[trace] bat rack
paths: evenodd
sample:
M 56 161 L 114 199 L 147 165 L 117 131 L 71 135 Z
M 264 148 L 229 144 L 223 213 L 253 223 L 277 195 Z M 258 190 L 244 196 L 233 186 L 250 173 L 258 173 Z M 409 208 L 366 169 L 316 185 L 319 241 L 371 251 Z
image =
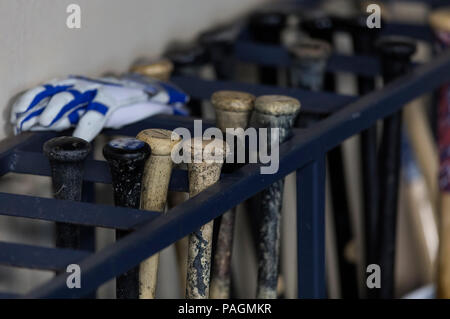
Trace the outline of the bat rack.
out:
M 326 92 L 313 93 L 304 90 L 224 81 L 209 81 L 193 77 L 173 77 L 173 81 L 195 98 L 207 100 L 214 91 L 223 89 L 247 91 L 256 95 L 269 94 L 284 94 L 299 98 L 302 103 L 302 113 L 321 115 L 321 120 L 306 129 L 295 129 L 292 137 L 280 146 L 279 171 L 272 175 L 260 175 L 261 164 L 247 164 L 232 174 L 222 174 L 219 182 L 183 204 L 170 210 L 164 215 L 154 212 L 95 204 L 91 195 L 94 183 L 111 183 L 111 178 L 106 162 L 90 159 L 85 163 L 83 202 L 74 202 L 0 192 L 0 215 L 76 224 L 84 226 L 82 250 L 60 249 L 5 242 L 0 243 L 0 265 L 34 269 L 59 271 L 64 270 L 68 264 L 78 263 L 82 270 L 82 284 L 80 289 L 68 289 L 66 283 L 67 273 L 61 272 L 47 282 L 24 295 L 18 295 L 8 292 L 0 292 L 0 298 L 79 298 L 88 296 L 104 283 L 138 264 L 150 256 L 182 238 L 290 173 L 296 172 L 298 263 L 298 298 L 326 298 L 325 269 L 325 159 L 326 153 L 350 137 L 357 134 L 397 111 L 413 99 L 436 89 L 444 83 L 450 81 L 450 52 L 445 52 L 426 65 L 416 65 L 412 72 L 387 85 L 383 89 L 361 97 L 340 95 Z M 47 159 L 42 153 L 42 143 L 58 134 L 51 132 L 21 134 L 0 142 L 0 175 L 15 173 L 50 176 L 50 167 Z M 235 45 L 236 60 L 280 67 L 289 67 L 290 61 L 286 51 L 280 47 L 263 45 L 252 42 L 244 30 Z M 118 130 L 106 130 L 103 134 L 134 136 L 143 129 L 152 128 L 173 129 L 183 127 L 193 130 L 193 118 L 158 115 Z M 327 69 L 332 72 L 348 72 L 360 75 L 375 76 L 379 75 L 379 61 L 374 57 L 333 55 Z M 93 248 L 95 227 L 126 230 L 135 230 L 130 235 L 97 252 Z M 383 30 L 390 34 L 407 35 L 421 40 L 432 41 L 431 31 L 427 28 L 402 24 L 390 24 Z M 170 183 L 170 190 L 188 192 L 187 173 L 181 170 L 175 170 Z M 213 125 L 204 121 L 203 129 Z

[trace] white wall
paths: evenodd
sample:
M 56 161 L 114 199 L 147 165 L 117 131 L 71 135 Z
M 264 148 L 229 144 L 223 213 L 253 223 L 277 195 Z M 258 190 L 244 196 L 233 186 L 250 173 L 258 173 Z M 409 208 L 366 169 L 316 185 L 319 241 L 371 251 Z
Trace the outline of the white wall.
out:
M 172 40 L 191 40 L 198 32 L 242 14 L 256 5 L 261 4 L 264 0 L 40 0 L 0 0 L 0 139 L 12 133 L 6 122 L 9 117 L 9 105 L 12 97 L 25 89 L 52 78 L 69 74 L 97 75 L 107 71 L 121 72 L 126 70 L 135 59 L 142 56 L 157 57 Z M 67 14 L 66 9 L 72 2 L 81 6 L 81 29 L 69 29 L 66 25 Z

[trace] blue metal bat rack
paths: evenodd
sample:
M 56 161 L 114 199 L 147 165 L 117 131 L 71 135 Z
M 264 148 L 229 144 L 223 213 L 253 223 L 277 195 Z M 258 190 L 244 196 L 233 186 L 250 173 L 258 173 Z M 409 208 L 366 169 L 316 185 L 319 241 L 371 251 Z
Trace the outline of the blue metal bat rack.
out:
M 67 264 L 78 263 L 82 270 L 82 285 L 80 289 L 69 289 L 66 285 L 66 273 L 62 273 L 23 296 L 0 292 L 0 297 L 51 298 L 77 298 L 89 295 L 104 283 L 131 268 L 150 256 L 187 235 L 278 180 L 293 172 L 297 172 L 298 294 L 298 298 L 322 298 L 326 297 L 325 272 L 325 154 L 348 138 L 372 126 L 377 120 L 387 117 L 418 96 L 431 91 L 450 80 L 450 51 L 439 56 L 427 65 L 416 66 L 412 72 L 388 85 L 384 89 L 359 98 L 328 93 L 313 93 L 297 89 L 290 89 L 232 82 L 207 81 L 196 78 L 178 77 L 171 79 L 196 99 L 208 99 L 214 91 L 222 89 L 235 89 L 250 92 L 257 95 L 277 93 L 298 97 L 302 102 L 302 112 L 323 115 L 323 119 L 306 130 L 295 129 L 292 137 L 280 147 L 280 169 L 275 175 L 260 175 L 260 164 L 248 164 L 232 174 L 223 174 L 218 183 L 164 215 L 153 212 L 102 205 L 86 202 L 75 202 L 4 193 L 0 193 L 0 215 L 77 224 L 92 229 L 99 227 L 136 231 L 99 252 L 49 248 L 4 242 L 0 243 L 0 265 L 46 270 L 64 270 Z M 37 175 L 50 176 L 50 168 L 47 160 L 41 152 L 43 143 L 57 133 L 41 133 L 23 134 L 0 142 L 0 176 L 10 172 Z M 282 48 L 252 43 L 243 32 L 234 49 L 238 60 L 261 64 L 288 67 L 290 63 L 288 55 Z M 372 57 L 334 55 L 327 68 L 332 72 L 341 71 L 363 75 L 376 76 L 379 72 L 379 62 Z M 148 128 L 160 128 L 173 129 L 179 127 L 193 128 L 193 119 L 173 116 L 156 116 L 116 131 L 104 131 L 108 134 L 135 136 L 140 130 Z M 88 160 L 85 166 L 85 181 L 95 183 L 110 183 L 110 175 L 105 161 Z M 390 24 L 383 31 L 392 34 L 405 34 L 422 40 L 431 41 L 432 37 L 429 28 L 397 24 Z M 187 174 L 183 171 L 174 171 L 170 185 L 171 190 L 188 191 Z

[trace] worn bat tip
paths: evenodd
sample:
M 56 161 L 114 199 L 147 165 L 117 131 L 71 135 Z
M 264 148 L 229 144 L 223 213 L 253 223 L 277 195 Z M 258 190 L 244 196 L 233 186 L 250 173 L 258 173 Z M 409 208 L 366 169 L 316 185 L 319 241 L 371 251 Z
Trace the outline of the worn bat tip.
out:
M 255 101 L 255 110 L 262 113 L 273 115 L 290 115 L 295 114 L 299 111 L 301 106 L 300 101 L 294 98 L 286 96 L 280 95 L 265 95 L 258 97 Z
M 157 61 L 144 63 L 140 63 L 136 65 L 131 67 L 130 71 L 135 73 L 150 77 L 163 81 L 169 80 L 174 67 L 173 63 L 168 59 L 165 58 Z
M 222 90 L 214 93 L 211 98 L 211 101 L 214 107 L 214 108 L 226 111 L 235 112 L 250 112 L 253 108 L 255 99 L 254 95 L 244 92 L 236 91 Z
M 80 138 L 74 137 L 63 136 L 54 138 L 46 142 L 43 146 L 43 152 L 49 159 L 57 161 L 68 162 L 74 162 L 83 161 L 91 151 L 91 147 L 90 143 Z
M 414 40 L 407 37 L 399 36 L 382 36 L 376 43 L 376 48 L 384 55 L 402 58 L 407 59 L 411 57 L 415 53 L 416 49 L 416 43 Z
M 164 156 L 170 155 L 172 150 L 175 145 L 181 141 L 181 137 L 176 133 L 172 131 L 168 130 L 160 129 L 149 129 L 142 131 L 138 134 L 137 139 L 149 144 L 153 155 L 157 155 Z
M 106 159 L 110 158 L 119 159 L 134 159 L 145 158 L 149 156 L 151 152 L 150 147 L 148 144 L 140 140 L 133 138 L 119 138 L 111 141 L 103 147 L 103 153 Z

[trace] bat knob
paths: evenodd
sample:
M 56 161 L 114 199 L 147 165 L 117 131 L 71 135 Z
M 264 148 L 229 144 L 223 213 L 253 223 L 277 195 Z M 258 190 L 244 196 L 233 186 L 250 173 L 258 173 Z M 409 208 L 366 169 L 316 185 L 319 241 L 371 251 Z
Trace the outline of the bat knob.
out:
M 173 131 L 161 129 L 148 129 L 143 131 L 142 131 L 137 135 L 137 139 L 146 143 L 151 147 L 152 155 L 161 156 L 167 156 L 171 155 L 172 149 L 181 141 L 181 137 Z
M 307 17 L 300 23 L 300 28 L 310 35 L 311 37 L 325 40 L 332 43 L 332 35 L 335 29 L 335 24 L 332 18 L 322 11 L 314 11 L 309 13 Z
M 382 37 L 376 42 L 376 47 L 381 56 L 382 68 L 383 74 L 385 81 L 389 82 L 402 75 L 408 72 L 410 65 L 410 60 L 416 49 L 416 44 L 414 40 L 405 37 L 393 36 L 388 36 Z
M 103 150 L 103 154 L 105 158 L 109 163 L 120 162 L 124 163 L 141 162 L 145 162 L 151 153 L 151 149 L 149 145 L 140 140 L 133 138 L 121 138 L 117 139 L 114 139 L 104 146 Z
M 57 137 L 46 142 L 43 147 L 43 152 L 49 159 L 51 168 L 53 189 L 55 198 L 66 200 L 81 200 L 81 193 L 83 174 L 83 163 L 90 152 L 91 148 L 90 144 L 86 141 L 82 139 L 74 137 Z
M 165 55 L 175 66 L 175 72 L 178 73 L 182 70 L 186 68 L 198 67 L 203 65 L 208 62 L 209 58 L 206 51 L 202 46 L 198 45 L 192 45 L 194 46 L 176 47 L 168 51 Z
M 255 111 L 260 113 L 274 116 L 287 115 L 294 115 L 298 114 L 301 106 L 300 101 L 294 98 L 286 96 L 280 95 L 265 95 L 258 97 L 255 101 Z
M 46 142 L 43 147 L 43 151 L 46 156 L 52 161 L 61 162 L 79 162 L 84 161 L 90 152 L 91 148 L 90 143 L 82 139 L 74 137 L 56 137 Z
M 268 12 L 260 11 L 262 12 L 257 12 L 250 16 L 249 21 L 249 25 L 250 31 L 256 41 L 267 43 L 271 43 L 278 44 L 281 40 L 281 32 L 286 26 L 287 17 L 285 13 L 280 12 L 266 11 Z
M 255 98 L 252 94 L 236 91 L 228 91 L 224 90 L 215 92 L 212 96 L 211 101 L 216 112 L 217 125 L 224 133 L 227 128 L 241 128 L 245 129 L 247 126 L 249 117 L 252 110 L 253 110 Z
M 171 75 L 174 68 L 174 64 L 168 59 L 162 59 L 154 62 L 146 63 L 140 63 L 132 67 L 130 71 L 135 73 L 153 78 L 163 81 L 168 81 Z

